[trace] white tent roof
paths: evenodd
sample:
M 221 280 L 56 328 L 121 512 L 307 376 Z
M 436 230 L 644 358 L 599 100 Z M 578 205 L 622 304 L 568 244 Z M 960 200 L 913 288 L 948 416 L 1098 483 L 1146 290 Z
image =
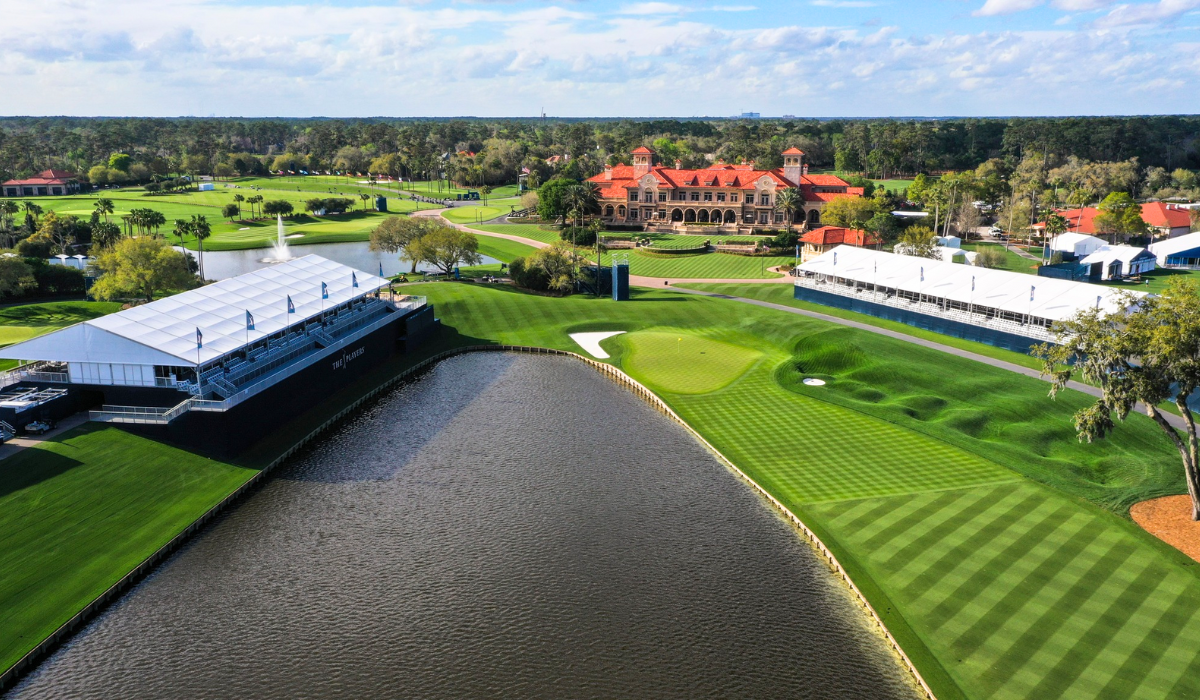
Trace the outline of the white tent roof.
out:
M 1198 248 L 1200 248 L 1200 232 L 1194 232 L 1173 238 L 1169 238 L 1149 245 L 1148 248 L 1160 261 L 1165 260 L 1166 256 Z
M 1106 244 L 1103 240 L 1093 235 L 1075 232 L 1067 232 L 1051 238 L 1050 246 L 1052 250 L 1070 252 L 1074 252 L 1079 243 L 1088 242 L 1098 247 Z
M 1109 313 L 1121 309 L 1115 298 L 1122 291 L 1116 288 L 965 265 L 842 245 L 798 266 L 802 271 L 835 276 L 897 289 L 991 307 L 1018 314 L 1028 314 L 1052 320 L 1071 318 L 1079 309 L 1098 307 Z M 1132 292 L 1140 297 L 1144 293 Z
M 1091 264 L 1099 262 L 1106 264 L 1119 260 L 1125 264 L 1133 260 L 1138 256 L 1146 252 L 1145 248 L 1130 246 L 1117 246 L 1105 245 L 1079 261 L 1084 264 Z
M 197 366 L 240 348 L 246 344 L 320 314 L 323 310 L 373 292 L 388 283 L 386 279 L 313 255 L 308 255 L 103 317 L 0 349 L 0 358 L 73 362 L 107 362 L 128 364 Z M 253 316 L 255 328 L 247 333 L 246 311 Z M 296 312 L 287 313 L 287 296 L 291 297 Z M 321 283 L 328 285 L 328 299 L 321 298 Z M 198 328 L 204 339 L 198 353 L 196 333 Z M 352 273 L 357 279 L 358 287 L 352 287 Z

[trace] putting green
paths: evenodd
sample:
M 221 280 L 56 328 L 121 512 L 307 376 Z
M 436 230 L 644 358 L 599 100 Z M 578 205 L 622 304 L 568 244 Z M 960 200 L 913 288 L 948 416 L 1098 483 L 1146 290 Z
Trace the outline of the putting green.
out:
M 631 371 L 663 391 L 680 394 L 700 394 L 712 392 L 727 386 L 745 373 L 763 356 L 760 352 L 740 345 L 714 340 L 688 332 L 666 332 L 644 331 L 618 337 L 627 349 L 625 364 Z

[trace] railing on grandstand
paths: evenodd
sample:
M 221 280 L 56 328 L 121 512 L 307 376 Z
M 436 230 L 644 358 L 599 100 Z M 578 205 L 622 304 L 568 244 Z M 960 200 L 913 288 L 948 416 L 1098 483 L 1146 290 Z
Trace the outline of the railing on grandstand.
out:
M 34 362 L 19 366 L 0 375 L 0 388 L 7 387 L 22 381 L 35 381 L 55 383 L 69 383 L 69 374 L 65 372 L 47 370 L 62 368 L 61 363 L 39 362 Z
M 962 322 L 968 324 L 1016 333 L 1025 336 L 1053 340 L 1045 319 L 1018 314 L 1010 314 L 1016 318 L 1006 318 L 1000 314 L 1010 313 L 983 306 L 967 305 L 968 309 L 957 309 L 949 306 L 958 302 L 932 302 L 928 297 L 903 291 L 888 292 L 882 289 L 874 290 L 867 286 L 849 285 L 815 276 L 796 277 L 796 284 L 826 292 L 848 297 L 855 297 L 878 304 Z

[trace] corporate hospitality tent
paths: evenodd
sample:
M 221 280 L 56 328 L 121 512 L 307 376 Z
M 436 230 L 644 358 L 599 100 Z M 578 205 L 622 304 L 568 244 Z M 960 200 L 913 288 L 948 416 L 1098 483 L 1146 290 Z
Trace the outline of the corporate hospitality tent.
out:
M 799 266 L 802 276 L 796 279 L 797 286 L 825 281 L 823 288 L 838 294 L 858 295 L 876 303 L 897 298 L 917 304 L 921 313 L 946 312 L 957 320 L 972 323 L 994 318 L 1045 327 L 1055 321 L 1067 319 L 1084 308 L 1097 308 L 1107 313 L 1122 309 L 1119 299 L 1120 290 L 1110 287 L 984 268 L 847 246 L 841 246 Z
M 367 295 L 388 284 L 386 280 L 312 254 L 92 320 L 0 349 L 0 358 L 70 363 L 72 380 L 92 374 L 90 365 L 121 365 L 146 376 L 128 378 L 152 381 L 154 366 L 198 367 Z
M 1067 232 L 1056 236 L 1052 236 L 1049 243 L 1049 248 L 1053 251 L 1080 258 L 1086 257 L 1100 248 L 1106 245 L 1105 241 L 1095 236 L 1083 233 L 1073 232 Z
M 1174 268 L 1200 267 L 1200 232 L 1195 232 L 1151 244 L 1148 248 L 1155 256 L 1159 265 L 1163 267 Z
M 1105 280 L 1119 279 L 1123 277 L 1136 275 L 1155 270 L 1156 262 L 1154 255 L 1144 248 L 1120 245 L 1113 246 L 1105 245 L 1083 258 L 1080 262 L 1087 265 L 1100 266 L 1100 279 Z

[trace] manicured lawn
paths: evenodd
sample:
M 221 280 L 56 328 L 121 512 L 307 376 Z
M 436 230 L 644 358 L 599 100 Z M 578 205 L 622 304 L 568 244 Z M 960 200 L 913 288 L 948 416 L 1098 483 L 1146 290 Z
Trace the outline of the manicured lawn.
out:
M 481 204 L 451 208 L 442 213 L 443 217 L 452 222 L 460 224 L 472 224 L 478 221 L 486 221 L 509 214 L 512 210 L 511 205 L 518 205 L 517 199 L 496 201 L 495 198 L 491 198 L 488 205 Z
M 537 250 L 531 246 L 510 240 L 484 236 L 479 236 L 479 253 L 486 256 L 491 257 L 507 264 L 517 257 L 524 257 Z
M 758 279 L 777 278 L 779 274 L 772 272 L 767 268 L 792 262 L 793 258 L 773 256 L 767 257 L 749 257 L 716 252 L 692 255 L 688 254 L 661 254 L 657 255 L 639 250 L 628 250 L 602 254 L 601 263 L 605 266 L 611 265 L 612 255 L 628 254 L 631 275 L 666 278 Z
M 546 243 L 553 243 L 560 240 L 559 231 L 554 229 L 544 228 L 538 224 L 482 224 L 471 227 L 478 230 L 522 237 Z
M 629 256 L 630 274 L 651 277 L 672 278 L 753 279 L 775 278 L 781 276 L 766 269 L 791 262 L 794 258 L 785 256 L 757 257 L 740 256 L 723 253 L 685 254 L 657 254 L 640 250 L 617 250 L 613 254 Z M 544 229 L 535 224 L 492 224 L 472 227 L 479 230 L 523 237 L 548 243 L 559 241 L 558 231 Z M 703 242 L 704 237 L 683 235 L 660 235 L 661 239 L 669 245 L 691 246 Z M 601 263 L 606 266 L 611 264 L 611 254 L 605 252 L 601 257 Z
M 824 314 L 882 328 L 993 358 L 1039 370 L 1042 366 L 1036 358 L 982 343 L 956 338 L 897 322 L 795 299 L 792 285 L 747 283 L 685 283 L 677 286 L 732 296 L 765 301 Z
M 19 305 L 0 308 L 0 346 L 16 343 L 70 325 L 118 311 L 122 304 L 115 302 L 62 301 Z M 16 365 L 16 360 L 0 360 L 0 371 L 6 370 Z
M 653 388 L 666 388 L 676 393 L 687 394 L 700 394 L 719 390 L 739 377 L 763 356 L 759 352 L 741 345 L 723 342 L 692 334 L 643 331 L 630 335 L 625 341 L 629 351 L 623 364 L 626 368 L 644 378 L 645 382 Z
M 1176 458 L 1146 418 L 1133 415 L 1105 442 L 1078 443 L 1070 430 L 1070 414 L 1086 399 L 1074 394 L 1050 401 L 1045 383 L 869 333 L 728 301 L 640 291 L 626 304 L 580 297 L 556 299 L 445 282 L 417 288 L 435 303 L 448 331 L 466 342 L 490 341 L 578 349 L 566 334 L 580 331 L 627 330 L 603 343 L 613 362 L 654 387 L 691 425 L 821 533 L 941 697 L 1191 697 L 1200 692 L 1200 627 L 1188 623 L 1200 613 L 1200 585 L 1191 563 L 1121 517 L 1128 502 L 1183 489 Z M 671 363 L 671 341 L 690 336 L 686 353 Z M 825 378 L 826 387 L 808 387 L 798 381 L 806 375 Z M 709 347 L 716 356 L 735 360 L 711 362 Z
M 5 669 L 140 562 L 253 475 L 254 471 L 207 459 L 117 430 L 92 424 L 71 431 L 36 448 L 27 449 L 0 462 L 0 572 L 0 669 Z
M 963 250 L 979 250 L 987 248 L 1001 251 L 1005 257 L 1004 265 L 1000 269 L 1027 274 L 1036 275 L 1039 262 L 1035 260 L 1030 260 L 1019 255 L 1011 250 L 1005 250 L 1003 245 L 992 243 L 965 243 L 961 246 Z
M 204 242 L 206 250 L 234 250 L 269 247 L 276 237 L 276 223 L 274 219 L 243 220 L 230 221 L 222 217 L 221 208 L 232 201 L 235 193 L 251 196 L 256 193 L 247 186 L 237 189 L 223 187 L 227 183 L 219 183 L 214 191 L 159 195 L 147 195 L 140 187 L 58 198 L 37 198 L 37 203 L 47 211 L 74 215 L 86 220 L 90 218 L 96 199 L 102 196 L 113 200 L 115 212 L 109 215 L 109 220 L 120 224 L 121 216 L 136 208 L 148 208 L 162 213 L 168 222 L 158 231 L 174 244 L 180 241 L 171 233 L 175 219 L 189 219 L 194 215 L 205 216 L 212 229 L 212 236 Z M 336 196 L 336 193 L 313 191 L 314 184 L 309 183 L 309 189 L 296 191 L 297 187 L 275 190 L 265 189 L 256 192 L 268 200 L 285 200 L 294 204 L 296 215 L 285 222 L 290 234 L 302 234 L 303 239 L 295 239 L 293 243 L 320 243 L 368 240 L 369 232 L 386 216 L 416 210 L 416 204 L 406 199 L 398 199 L 394 195 L 388 199 L 389 213 L 363 212 L 354 192 L 342 192 L 356 201 L 355 209 L 347 214 L 325 217 L 311 217 L 304 213 L 304 201 L 318 195 Z M 198 244 L 190 238 L 183 244 L 194 251 Z M 249 205 L 243 203 L 243 213 L 250 216 Z M 264 181 L 281 187 L 285 184 L 277 181 Z
M 1141 282 L 1101 282 L 1108 286 L 1121 287 L 1149 293 L 1160 293 L 1165 290 L 1168 282 L 1173 279 L 1179 278 L 1195 280 L 1200 280 L 1200 271 L 1188 270 L 1157 269 L 1151 272 L 1143 274 Z

